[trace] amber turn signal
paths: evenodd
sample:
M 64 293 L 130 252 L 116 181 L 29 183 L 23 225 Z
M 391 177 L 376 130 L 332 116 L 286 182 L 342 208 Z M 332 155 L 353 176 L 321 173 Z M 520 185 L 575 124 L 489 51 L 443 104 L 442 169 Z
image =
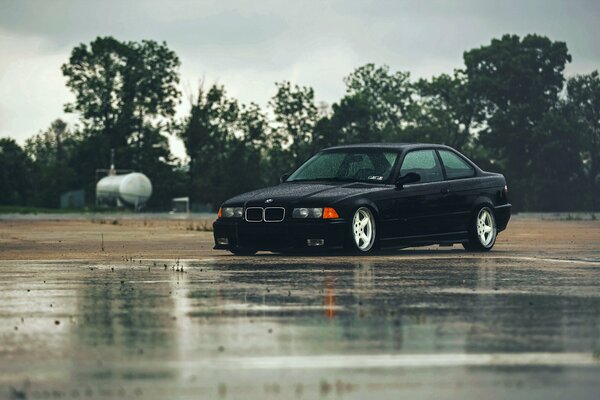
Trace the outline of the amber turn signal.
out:
M 222 208 L 219 208 L 218 213 L 218 218 L 222 218 Z
M 323 219 L 336 219 L 340 217 L 334 208 L 326 207 L 325 207 L 323 211 Z

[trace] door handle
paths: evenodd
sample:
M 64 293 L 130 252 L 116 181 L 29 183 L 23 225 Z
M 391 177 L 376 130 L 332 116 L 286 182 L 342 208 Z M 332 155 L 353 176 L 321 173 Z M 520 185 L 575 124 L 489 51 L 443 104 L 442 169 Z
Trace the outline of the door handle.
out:
M 448 194 L 450 191 L 450 189 L 448 188 L 442 188 L 440 191 L 440 193 L 444 194 Z

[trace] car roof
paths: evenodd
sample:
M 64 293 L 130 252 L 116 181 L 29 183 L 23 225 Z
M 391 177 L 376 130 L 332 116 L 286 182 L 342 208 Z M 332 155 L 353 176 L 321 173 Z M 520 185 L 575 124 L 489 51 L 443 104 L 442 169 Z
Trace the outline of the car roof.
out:
M 424 143 L 363 143 L 359 144 L 343 145 L 331 147 L 323 149 L 323 151 L 335 150 L 352 149 L 379 149 L 394 150 L 399 151 L 416 149 L 423 148 L 450 148 L 447 146 L 438 144 Z

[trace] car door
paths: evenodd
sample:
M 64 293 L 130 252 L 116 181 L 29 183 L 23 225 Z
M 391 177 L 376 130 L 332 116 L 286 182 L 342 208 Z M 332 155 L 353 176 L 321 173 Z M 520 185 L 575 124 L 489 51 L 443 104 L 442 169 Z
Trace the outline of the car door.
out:
M 403 188 L 398 189 L 396 205 L 398 216 L 397 236 L 401 237 L 422 236 L 433 235 L 445 232 L 447 214 L 444 209 L 443 203 L 448 187 L 448 183 L 444 179 L 443 170 L 435 149 L 420 149 L 407 152 L 404 157 L 400 169 L 400 177 L 410 172 L 415 172 L 421 177 L 420 181 L 412 184 L 406 184 Z
M 445 149 L 438 149 L 438 153 L 440 157 L 448 185 L 448 192 L 443 200 L 444 206 L 448 213 L 448 232 L 464 232 L 468 230 L 468 223 L 471 211 L 471 207 L 477 194 L 473 180 L 475 176 L 476 172 L 475 168 L 466 160 L 454 151 Z

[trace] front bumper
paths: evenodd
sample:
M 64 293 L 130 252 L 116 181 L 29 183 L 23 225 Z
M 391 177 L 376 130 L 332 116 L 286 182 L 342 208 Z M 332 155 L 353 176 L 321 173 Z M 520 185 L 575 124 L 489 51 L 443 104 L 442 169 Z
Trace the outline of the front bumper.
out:
M 223 219 L 216 220 L 213 224 L 213 232 L 215 243 L 214 249 L 230 250 L 241 249 L 276 251 L 325 248 L 334 249 L 343 248 L 344 242 L 346 225 L 344 219 L 305 221 L 286 220 L 277 223 L 267 222 L 247 222 L 241 219 Z M 316 246 L 308 246 L 308 240 L 318 243 L 323 243 Z M 227 239 L 227 244 L 220 243 Z

